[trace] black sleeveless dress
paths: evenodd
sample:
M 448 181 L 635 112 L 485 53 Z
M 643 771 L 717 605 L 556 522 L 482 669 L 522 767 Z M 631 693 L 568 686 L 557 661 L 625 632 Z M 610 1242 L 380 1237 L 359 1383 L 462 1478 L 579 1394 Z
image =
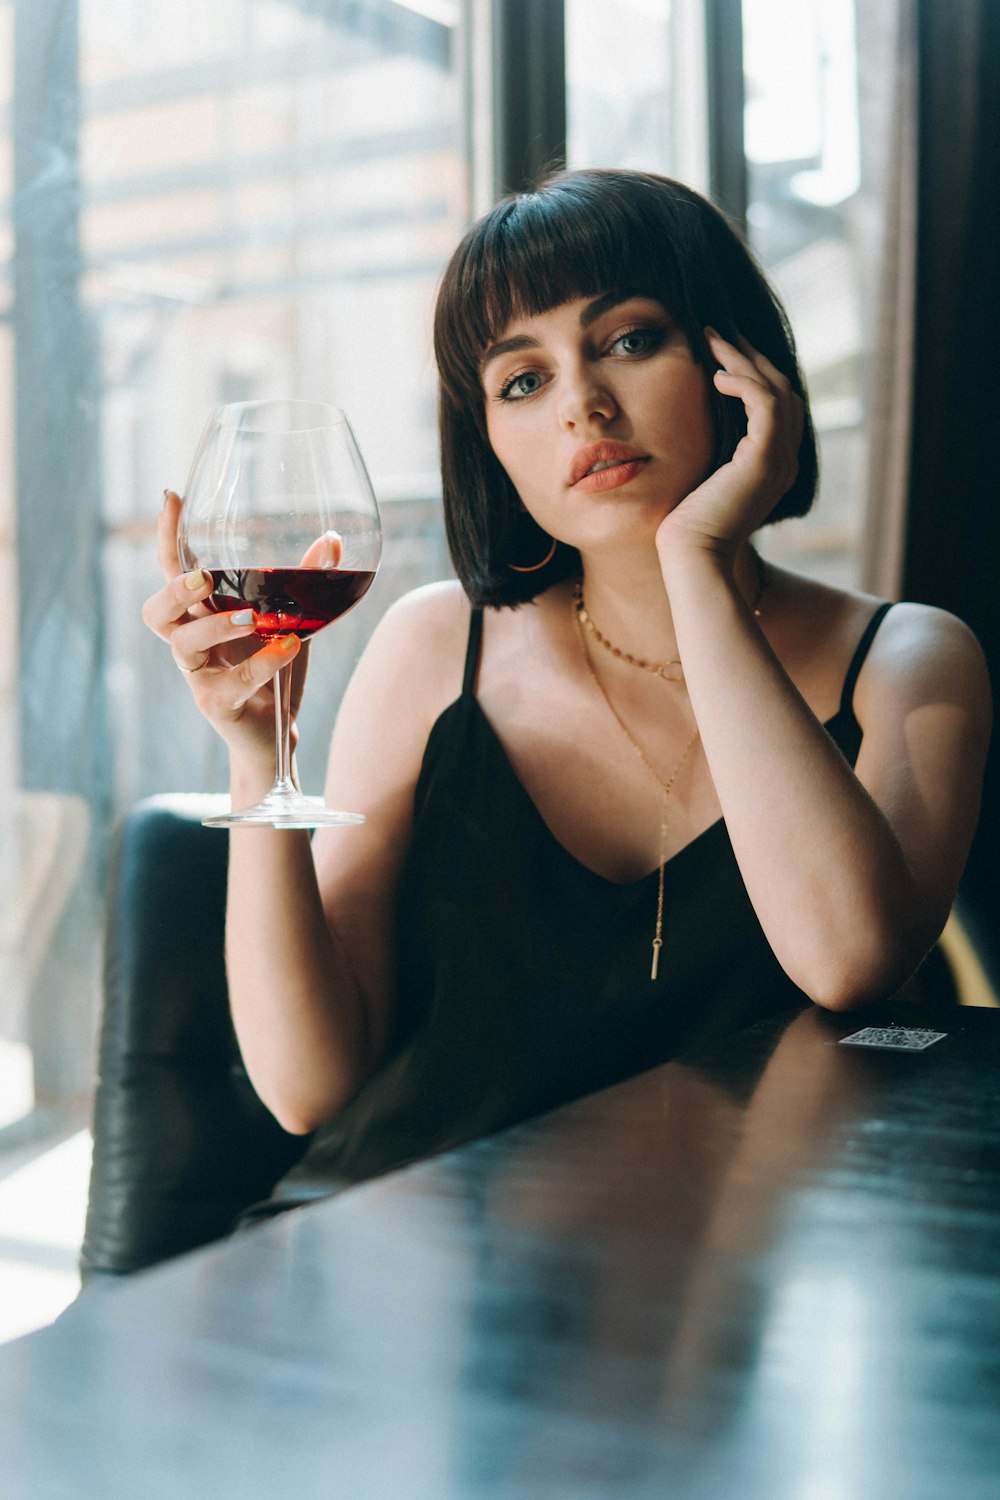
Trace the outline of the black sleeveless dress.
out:
M 808 999 L 782 971 L 764 936 L 744 887 L 723 820 L 717 821 L 671 858 L 665 870 L 664 943 L 657 982 L 648 977 L 659 871 L 628 885 L 613 883 L 582 865 L 554 838 L 517 778 L 474 694 L 483 616 L 473 612 L 462 695 L 441 714 L 430 734 L 416 791 L 412 840 L 402 874 L 398 912 L 399 998 L 394 1037 L 387 1058 L 340 1115 L 317 1132 L 301 1165 L 291 1173 L 277 1196 L 308 1197 L 310 1181 L 351 1183 L 481 1136 L 659 1064 L 690 1046 L 702 1044 Z M 890 605 L 884 604 L 872 616 L 848 668 L 838 712 L 824 727 L 852 766 L 863 734 L 851 708 L 855 682 L 875 633 Z

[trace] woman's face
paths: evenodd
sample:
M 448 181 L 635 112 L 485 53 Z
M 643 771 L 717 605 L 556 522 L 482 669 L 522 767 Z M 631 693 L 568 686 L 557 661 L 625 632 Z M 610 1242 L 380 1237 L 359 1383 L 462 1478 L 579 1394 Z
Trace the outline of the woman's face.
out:
M 649 544 L 659 523 L 709 473 L 715 442 L 707 374 L 693 357 L 686 338 L 662 304 L 649 297 L 611 293 L 567 302 L 540 314 L 515 318 L 485 354 L 481 366 L 488 434 L 493 449 L 530 514 L 551 535 L 586 552 L 593 546 Z

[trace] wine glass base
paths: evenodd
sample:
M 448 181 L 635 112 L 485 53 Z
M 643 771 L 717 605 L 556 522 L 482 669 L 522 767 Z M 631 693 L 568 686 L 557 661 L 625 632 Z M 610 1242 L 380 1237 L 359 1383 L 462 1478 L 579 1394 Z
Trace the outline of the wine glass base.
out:
M 202 826 L 223 828 L 246 826 L 265 826 L 290 829 L 305 829 L 333 826 L 357 825 L 365 822 L 364 815 L 336 810 L 327 806 L 318 798 L 299 796 L 293 798 L 271 795 L 252 807 L 204 818 Z

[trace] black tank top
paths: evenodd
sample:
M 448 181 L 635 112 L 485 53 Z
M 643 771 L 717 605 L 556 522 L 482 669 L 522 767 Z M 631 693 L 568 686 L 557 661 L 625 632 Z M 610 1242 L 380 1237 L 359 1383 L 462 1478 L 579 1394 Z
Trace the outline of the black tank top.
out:
M 664 943 L 657 982 L 650 982 L 650 950 L 657 903 L 658 871 L 625 886 L 608 880 L 581 864 L 555 839 L 520 783 L 474 694 L 483 615 L 473 612 L 462 695 L 440 715 L 429 737 L 416 790 L 412 839 L 401 877 L 398 912 L 398 1009 L 388 1058 L 341 1114 L 317 1133 L 302 1164 L 286 1181 L 299 1200 L 316 1173 L 328 1192 L 331 1180 L 356 1181 L 485 1134 L 646 1069 L 679 1053 L 807 1000 L 774 958 L 747 895 L 722 818 L 671 857 L 665 869 Z M 855 682 L 875 633 L 890 605 L 884 604 L 872 616 L 848 668 L 838 712 L 824 727 L 852 766 L 863 738 L 852 705 Z

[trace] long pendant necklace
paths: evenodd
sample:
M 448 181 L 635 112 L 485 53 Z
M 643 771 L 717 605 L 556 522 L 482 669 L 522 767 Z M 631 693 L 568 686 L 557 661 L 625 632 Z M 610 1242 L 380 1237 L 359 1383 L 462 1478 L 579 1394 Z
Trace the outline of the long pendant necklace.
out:
M 612 702 L 591 661 L 584 632 L 585 625 L 580 608 L 574 605 L 574 614 L 582 655 L 588 671 L 616 722 L 648 773 L 660 788 L 662 794 L 660 825 L 658 894 L 655 931 L 652 946 L 650 981 L 657 980 L 662 944 L 667 815 L 668 802 L 674 783 L 699 735 L 697 726 L 668 780 L 664 782 L 652 766 Z M 582 587 L 578 597 L 582 600 Z
M 586 608 L 582 580 L 575 585 L 573 597 L 574 614 L 582 655 L 588 671 L 616 722 L 648 773 L 661 789 L 660 853 L 656 925 L 652 948 L 651 980 L 656 981 L 662 946 L 667 806 L 674 783 L 699 735 L 697 727 L 668 780 L 664 782 L 652 766 L 615 707 L 596 672 L 587 647 L 585 630 L 611 655 L 628 665 L 650 672 L 666 682 L 683 682 L 682 664 L 678 658 L 663 663 L 651 662 L 636 657 L 616 646 L 599 631 Z M 751 548 L 756 574 L 755 596 L 749 606 L 752 615 L 759 619 L 762 614 L 762 601 L 767 581 L 763 562 L 755 550 Z

